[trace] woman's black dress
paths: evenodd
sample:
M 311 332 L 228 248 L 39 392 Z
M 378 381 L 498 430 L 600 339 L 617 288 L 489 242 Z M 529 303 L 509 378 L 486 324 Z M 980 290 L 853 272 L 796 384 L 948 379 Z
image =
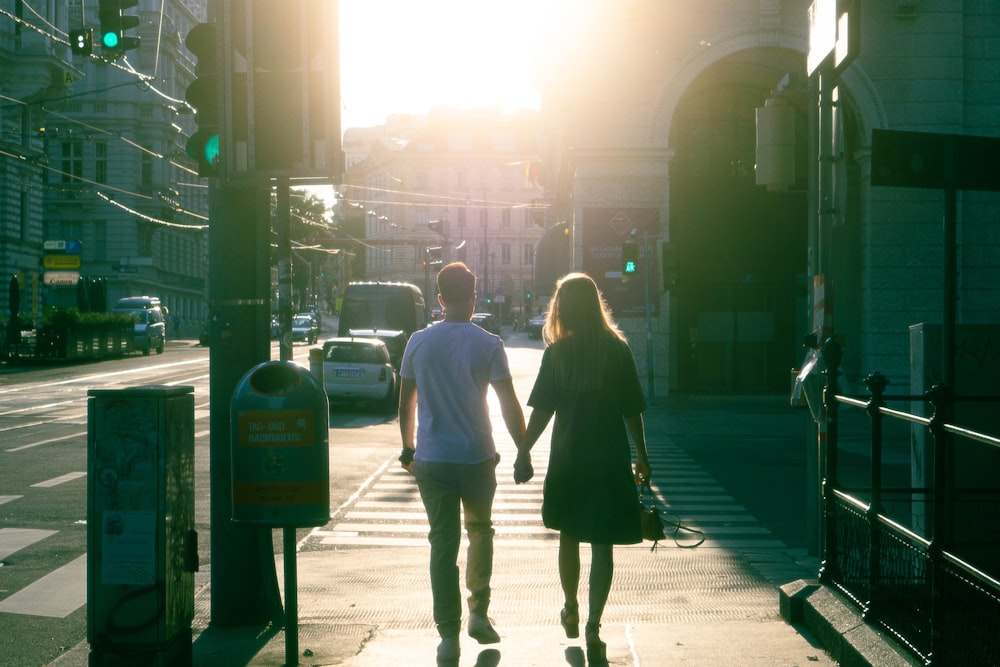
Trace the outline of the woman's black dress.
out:
M 624 416 L 640 414 L 646 407 L 631 351 L 626 343 L 610 336 L 604 353 L 607 362 L 604 382 L 595 391 L 579 392 L 560 386 L 555 365 L 568 356 L 558 353 L 559 346 L 573 344 L 572 336 L 546 347 L 538 376 L 528 400 L 529 407 L 555 414 L 549 462 L 544 484 L 542 513 L 544 525 L 580 542 L 603 544 L 634 544 L 642 541 L 638 500 Z

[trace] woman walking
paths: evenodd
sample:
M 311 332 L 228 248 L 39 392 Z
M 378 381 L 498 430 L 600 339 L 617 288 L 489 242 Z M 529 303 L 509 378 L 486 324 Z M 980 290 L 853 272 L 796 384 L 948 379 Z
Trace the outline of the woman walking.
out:
M 571 273 L 559 280 L 542 333 L 547 346 L 528 404 L 533 410 L 515 462 L 515 481 L 522 484 L 532 476 L 530 450 L 550 420 L 555 415 L 548 469 L 544 483 L 542 515 L 544 526 L 560 531 L 559 571 L 565 602 L 559 618 L 568 638 L 579 637 L 580 542 L 591 543 L 591 563 L 585 637 L 588 661 L 605 661 L 605 644 L 600 638 L 601 619 L 611 587 L 613 575 L 613 544 L 635 544 L 642 540 L 636 485 L 650 480 L 642 414 L 646 407 L 631 351 L 592 278 L 582 273 Z M 635 476 L 626 429 L 636 447 Z

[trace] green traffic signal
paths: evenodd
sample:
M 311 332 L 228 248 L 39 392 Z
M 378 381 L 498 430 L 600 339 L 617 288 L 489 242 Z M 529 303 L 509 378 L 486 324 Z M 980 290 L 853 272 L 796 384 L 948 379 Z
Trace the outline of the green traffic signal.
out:
M 198 163 L 198 175 L 202 177 L 216 177 L 220 158 L 220 152 L 219 133 L 213 129 L 199 129 L 188 140 L 185 147 L 187 154 Z
M 102 34 L 102 45 L 104 49 L 114 50 L 118 48 L 120 42 L 120 38 L 117 32 L 111 31 Z
M 203 155 L 206 161 L 213 166 L 217 165 L 220 155 L 219 133 L 215 133 L 208 138 L 203 149 Z
M 221 155 L 219 128 L 221 123 L 220 112 L 219 84 L 216 65 L 217 30 L 215 23 L 204 23 L 194 26 L 185 39 L 185 44 L 196 58 L 195 78 L 186 89 L 185 95 L 188 105 L 196 110 L 196 121 L 198 128 L 192 135 L 186 145 L 186 153 L 195 160 L 198 166 L 198 174 L 202 177 L 213 177 L 218 175 Z
M 622 263 L 622 273 L 626 276 L 631 276 L 637 272 L 638 252 L 637 244 L 633 241 L 625 241 L 622 245 L 621 259 Z
M 124 55 L 126 51 L 140 48 L 141 37 L 127 36 L 126 32 L 139 26 L 140 22 L 139 16 L 124 14 L 124 10 L 138 5 L 138 0 L 99 0 L 98 14 L 100 26 L 100 41 L 105 57 L 112 59 L 116 59 Z

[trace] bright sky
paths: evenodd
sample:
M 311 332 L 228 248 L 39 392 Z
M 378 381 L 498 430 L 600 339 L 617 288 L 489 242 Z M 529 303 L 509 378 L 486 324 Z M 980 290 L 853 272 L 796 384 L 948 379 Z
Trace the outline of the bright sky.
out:
M 342 129 L 383 124 L 390 113 L 423 114 L 440 105 L 463 109 L 486 107 L 507 111 L 539 108 L 540 98 L 533 84 L 533 60 L 552 10 L 572 5 L 573 0 L 340 0 Z

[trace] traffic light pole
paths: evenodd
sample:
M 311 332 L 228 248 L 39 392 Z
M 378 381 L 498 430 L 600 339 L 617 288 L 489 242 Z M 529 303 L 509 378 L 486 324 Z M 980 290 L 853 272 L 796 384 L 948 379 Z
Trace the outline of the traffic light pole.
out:
M 259 626 L 280 619 L 282 610 L 270 528 L 234 524 L 232 520 L 231 397 L 245 373 L 258 364 L 270 360 L 269 316 L 269 191 L 259 186 L 218 188 L 213 178 L 210 184 L 209 269 L 209 301 L 211 312 L 210 370 L 210 444 L 211 624 L 222 627 Z

